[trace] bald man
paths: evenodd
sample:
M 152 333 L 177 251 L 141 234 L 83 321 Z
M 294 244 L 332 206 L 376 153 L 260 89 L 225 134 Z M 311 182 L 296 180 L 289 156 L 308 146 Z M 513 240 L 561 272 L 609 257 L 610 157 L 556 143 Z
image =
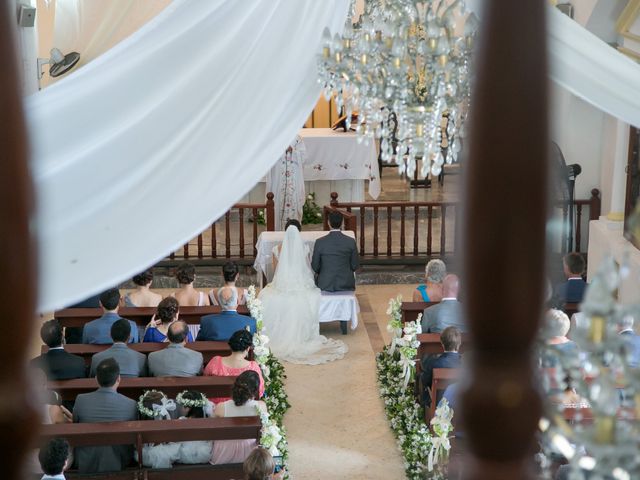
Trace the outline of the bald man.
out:
M 230 287 L 223 287 L 218 290 L 218 300 L 222 310 L 221 314 L 212 314 L 201 317 L 200 328 L 196 340 L 199 341 L 227 341 L 236 331 L 244 329 L 248 327 L 252 334 L 256 332 L 256 323 L 254 319 L 249 316 L 238 314 L 236 310 L 238 302 L 237 293 L 237 289 Z
M 203 357 L 202 353 L 186 348 L 187 337 L 189 332 L 187 324 L 182 321 L 178 321 L 171 324 L 168 329 L 167 337 L 170 343 L 167 347 L 161 350 L 150 353 L 148 357 L 148 368 L 151 376 L 160 377 L 167 376 L 188 377 L 200 375 L 202 371 L 203 361 Z
M 440 303 L 424 309 L 422 320 L 422 329 L 424 333 L 440 333 L 448 327 L 456 327 L 462 332 L 467 331 L 463 316 L 462 308 L 460 303 L 457 299 L 459 290 L 459 280 L 456 274 L 448 274 L 443 281 L 443 297 Z

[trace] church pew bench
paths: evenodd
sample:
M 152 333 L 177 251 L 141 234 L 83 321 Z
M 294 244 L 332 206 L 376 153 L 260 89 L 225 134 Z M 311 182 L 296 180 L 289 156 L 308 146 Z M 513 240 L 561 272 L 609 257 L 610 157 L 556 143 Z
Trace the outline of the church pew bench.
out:
M 97 446 L 131 444 L 138 450 L 138 458 L 141 459 L 142 446 L 146 443 L 179 442 L 186 441 L 205 440 L 260 439 L 261 423 L 259 417 L 211 418 L 158 421 L 143 421 L 73 424 L 43 425 L 39 437 L 40 445 L 54 438 L 65 438 L 72 447 L 83 446 Z M 196 465 L 176 465 L 170 469 L 154 469 L 145 467 L 139 462 L 136 468 L 129 468 L 122 471 L 99 474 L 82 474 L 72 471 L 66 472 L 67 478 L 115 479 L 194 480 L 243 478 L 241 464 L 222 465 L 216 466 L 208 464 Z
M 84 324 L 101 317 L 103 313 L 102 309 L 96 308 L 69 308 L 65 309 L 54 311 L 54 318 L 59 321 L 63 327 L 83 327 Z M 201 317 L 207 315 L 220 313 L 222 309 L 218 306 L 197 306 L 195 307 L 180 307 L 180 312 L 179 319 L 190 325 L 199 325 Z M 152 317 L 158 310 L 154 307 L 123 307 L 118 310 L 118 314 L 122 317 L 130 320 L 143 327 L 149 323 Z M 246 306 L 242 305 L 237 308 L 238 313 L 245 315 L 250 315 Z
M 154 377 L 122 378 L 118 387 L 118 392 L 127 397 L 136 400 L 147 390 L 155 389 L 164 392 L 168 397 L 173 398 L 185 389 L 193 389 L 201 392 L 208 397 L 230 397 L 233 384 L 236 377 L 214 376 L 200 376 L 196 377 Z M 48 382 L 48 389 L 57 392 L 64 401 L 74 401 L 77 395 L 94 391 L 99 387 L 96 378 L 83 378 Z
M 230 356 L 231 350 L 227 342 L 209 341 L 197 341 L 188 343 L 185 346 L 190 349 L 202 353 L 205 365 L 215 356 Z M 84 358 L 86 364 L 90 366 L 92 356 L 97 353 L 107 349 L 112 346 L 108 344 L 103 345 L 91 344 L 65 344 L 64 349 L 69 353 L 81 356 Z M 166 348 L 169 344 L 168 342 L 157 343 L 153 342 L 146 342 L 144 343 L 136 343 L 128 345 L 131 349 L 146 355 L 153 352 Z M 45 353 L 49 350 L 46 345 L 41 347 L 41 353 Z M 253 360 L 253 351 L 250 350 L 248 359 Z
M 431 387 L 431 404 L 429 408 L 425 408 L 425 422 L 428 424 L 430 420 L 435 414 L 439 393 L 443 393 L 449 385 L 456 382 L 460 378 L 462 370 L 457 368 L 435 368 L 433 371 L 433 375 Z

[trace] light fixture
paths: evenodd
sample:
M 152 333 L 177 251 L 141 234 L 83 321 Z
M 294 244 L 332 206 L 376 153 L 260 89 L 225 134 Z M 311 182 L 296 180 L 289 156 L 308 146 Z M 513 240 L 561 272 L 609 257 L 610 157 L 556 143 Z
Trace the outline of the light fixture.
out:
M 73 68 L 78 62 L 80 58 L 80 54 L 76 52 L 71 52 L 65 55 L 58 48 L 52 48 L 50 52 L 51 56 L 49 59 L 41 58 L 37 58 L 38 78 L 38 86 L 40 90 L 40 82 L 44 74 L 44 65 L 49 64 L 50 66 L 49 71 L 49 75 L 54 78 L 63 75 Z
M 469 107 L 471 85 L 470 60 L 479 19 L 472 13 L 468 13 L 463 0 L 373 0 L 365 3 L 365 11 L 355 25 L 349 17 L 342 35 L 325 30 L 322 52 L 319 56 L 319 80 L 323 86 L 326 99 L 335 94 L 337 107 L 346 114 L 347 128 L 354 112 L 358 113 L 356 131 L 360 140 L 366 142 L 380 138 L 381 159 L 386 162 L 395 160 L 401 172 L 412 176 L 416 169 L 416 159 L 422 159 L 422 175 L 439 175 L 444 164 L 456 162 L 461 148 L 460 137 L 465 133 L 463 128 Z

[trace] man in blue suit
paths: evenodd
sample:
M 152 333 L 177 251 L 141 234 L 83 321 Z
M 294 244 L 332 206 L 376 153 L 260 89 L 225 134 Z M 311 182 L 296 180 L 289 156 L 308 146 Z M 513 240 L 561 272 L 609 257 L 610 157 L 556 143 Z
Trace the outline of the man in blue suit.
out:
M 252 318 L 248 316 L 238 314 L 236 310 L 238 302 L 237 290 L 232 287 L 222 287 L 218 293 L 219 301 L 222 311 L 220 314 L 213 314 L 202 317 L 200 323 L 200 329 L 197 336 L 196 341 L 227 341 L 237 331 L 249 327 L 252 334 L 256 334 L 256 321 Z
M 582 277 L 585 267 L 585 262 L 581 254 L 572 251 L 563 258 L 563 265 L 564 273 L 567 279 L 564 283 L 557 285 L 555 289 L 555 303 L 560 307 L 566 303 L 581 303 L 587 286 Z
M 113 340 L 111 337 L 111 328 L 114 323 L 121 318 L 118 313 L 120 298 L 120 291 L 115 287 L 104 292 L 100 296 L 100 304 L 104 311 L 103 316 L 84 325 L 82 339 L 82 344 L 112 344 Z M 133 321 L 129 320 L 131 327 L 131 335 L 130 342 L 139 343 L 139 334 L 138 327 Z
M 631 315 L 625 315 L 620 322 L 619 327 L 619 333 L 624 339 L 626 346 L 625 351 L 629 366 L 633 368 L 638 368 L 640 365 L 640 336 L 633 331 L 634 319 Z
M 430 356 L 422 358 L 422 370 L 421 379 L 424 390 L 423 395 L 424 402 L 427 407 L 431 405 L 431 400 L 430 389 L 432 385 L 433 373 L 433 369 L 438 368 L 459 368 L 461 365 L 461 356 L 459 349 L 462 342 L 462 338 L 461 331 L 453 325 L 443 330 L 440 337 L 440 341 L 445 352 L 438 356 Z

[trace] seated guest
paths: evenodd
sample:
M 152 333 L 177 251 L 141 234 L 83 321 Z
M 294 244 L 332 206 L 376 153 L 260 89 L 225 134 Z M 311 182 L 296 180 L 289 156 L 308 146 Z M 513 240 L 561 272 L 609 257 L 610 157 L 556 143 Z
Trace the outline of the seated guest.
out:
M 64 350 L 64 346 L 63 328 L 57 320 L 53 319 L 46 322 L 41 327 L 40 334 L 42 341 L 48 346 L 49 350 L 31 361 L 31 366 L 42 369 L 49 380 L 63 380 L 86 377 L 86 366 L 83 358 L 69 353 Z
M 177 321 L 170 325 L 168 331 L 168 337 L 170 344 L 164 349 L 150 353 L 148 357 L 148 364 L 149 374 L 156 377 L 171 376 L 184 377 L 197 376 L 202 372 L 203 358 L 202 353 L 189 349 L 185 348 L 188 335 L 188 329 L 187 324 L 181 321 Z
M 461 365 L 461 355 L 458 351 L 462 342 L 462 336 L 460 330 L 455 327 L 448 327 L 440 334 L 440 340 L 445 352 L 440 355 L 429 356 L 422 359 L 422 370 L 421 379 L 423 387 L 423 399 L 426 406 L 430 406 L 432 400 L 430 390 L 432 384 L 434 368 L 459 368 Z M 436 401 L 440 401 L 439 397 Z
M 126 294 L 124 297 L 124 305 L 127 307 L 155 307 L 162 301 L 162 296 L 150 290 L 153 279 L 153 271 L 150 269 L 134 276 L 132 280 L 136 286 L 135 290 Z
M 260 447 L 256 447 L 246 459 L 243 464 L 244 480 L 278 480 L 283 479 L 286 472 L 285 472 L 284 468 L 277 473 L 274 471 L 276 466 L 273 457 L 267 449 Z
M 140 398 L 137 405 L 141 420 L 169 420 L 172 418 L 171 413 L 176 411 L 176 403 L 172 400 L 168 399 L 164 393 L 155 390 L 151 390 L 144 393 Z M 145 467 L 158 468 L 171 468 L 173 463 L 178 461 L 179 455 L 180 444 L 173 442 L 168 442 L 157 444 L 143 444 L 142 453 L 142 463 Z M 134 457 L 138 462 L 138 453 L 134 451 Z
M 194 418 L 208 418 L 213 416 L 213 405 L 203 393 L 192 390 L 185 390 L 176 397 L 176 402 L 181 408 L 183 414 L 179 419 Z M 178 462 L 182 464 L 199 464 L 208 463 L 211 458 L 213 445 L 213 441 L 188 441 L 179 443 Z
M 625 352 L 628 363 L 629 366 L 633 368 L 640 366 L 640 337 L 633 331 L 634 321 L 633 315 L 625 315 L 621 320 L 618 326 L 620 335 L 622 336 L 625 341 Z
M 87 344 L 109 344 L 113 342 L 110 336 L 111 325 L 121 318 L 118 313 L 120 298 L 120 293 L 118 289 L 114 288 L 103 292 L 100 296 L 100 303 L 104 312 L 103 316 L 86 324 L 83 330 L 82 343 Z M 131 342 L 135 343 L 139 342 L 139 337 L 137 325 L 132 321 L 128 320 L 131 326 Z
M 113 346 L 101 352 L 94 354 L 91 361 L 90 372 L 91 377 L 95 376 L 97 367 L 101 361 L 107 358 L 114 358 L 119 365 L 121 377 L 135 377 L 146 376 L 147 368 L 147 359 L 145 355 L 130 348 L 127 345 L 131 335 L 131 326 L 128 320 L 122 319 L 118 319 L 111 327 L 110 333 L 113 342 Z
M 246 358 L 252 345 L 252 334 L 245 330 L 239 330 L 232 335 L 228 342 L 232 352 L 230 356 L 216 356 L 211 359 L 205 368 L 204 373 L 205 376 L 238 376 L 243 372 L 249 370 L 256 372 L 259 379 L 259 396 L 256 398 L 261 398 L 264 393 L 264 383 L 260 367 L 257 362 L 247 360 Z M 215 404 L 228 400 L 228 396 L 224 398 L 213 398 L 212 400 Z
M 573 252 L 566 255 L 563 259 L 563 268 L 567 281 L 558 285 L 554 289 L 555 304 L 561 306 L 566 303 L 581 303 L 587 286 L 582 277 L 585 267 L 585 261 L 580 253 Z
M 210 304 L 208 296 L 203 292 L 196 290 L 193 285 L 196 277 L 194 265 L 188 262 L 183 262 L 176 269 L 175 275 L 180 287 L 177 291 L 171 294 L 171 296 L 176 298 L 181 306 L 205 306 Z
M 457 300 L 459 289 L 459 280 L 457 275 L 450 274 L 445 276 L 443 283 L 443 297 L 439 304 L 430 306 L 424 310 L 422 321 L 422 331 L 426 333 L 440 333 L 446 328 L 450 326 L 454 326 L 464 333 L 467 329 L 463 319 L 463 315 L 461 303 Z
M 201 317 L 200 328 L 196 340 L 199 341 L 225 341 L 229 339 L 234 332 L 249 327 L 252 333 L 256 333 L 256 323 L 254 319 L 248 316 L 238 314 L 236 310 L 237 308 L 237 292 L 234 288 L 226 287 L 222 287 L 218 292 L 220 305 L 222 309 L 221 314 L 212 314 Z
M 253 371 L 245 371 L 237 377 L 232 390 L 232 399 L 226 401 L 217 405 L 214 411 L 214 417 L 230 417 L 257 416 L 259 412 L 267 414 L 266 404 L 258 399 L 258 375 Z M 257 445 L 255 439 L 244 439 L 242 440 L 224 440 L 214 442 L 211 463 L 215 465 L 220 464 L 243 462 Z
M 82 338 L 83 327 L 66 327 L 65 330 L 65 337 L 66 343 L 71 344 L 79 344 L 83 343 Z M 100 299 L 99 301 L 100 294 L 96 294 L 66 308 L 100 308 Z
M 566 337 L 570 327 L 570 321 L 567 315 L 563 311 L 556 309 L 549 309 L 545 315 L 544 323 L 541 330 L 541 336 L 543 341 L 549 348 L 542 352 L 541 365 L 544 368 L 550 368 L 558 365 L 557 354 L 577 354 L 578 349 L 577 345 Z
M 435 259 L 428 262 L 425 269 L 425 284 L 419 285 L 413 293 L 413 302 L 439 302 L 442 298 L 442 284 L 447 272 L 446 271 L 446 266 L 442 260 Z
M 104 360 L 97 366 L 96 377 L 100 388 L 94 392 L 85 394 L 78 394 L 73 411 L 73 419 L 75 423 L 96 423 L 138 420 L 136 401 L 117 393 L 117 389 L 120 382 L 120 371 L 117 363 L 112 357 Z M 97 473 L 113 471 L 119 471 L 128 466 L 133 457 L 133 445 L 118 445 L 116 446 L 104 446 L 76 447 L 75 454 L 79 473 Z
M 34 368 L 30 370 L 30 377 L 34 386 L 37 402 L 40 407 L 42 424 L 56 424 L 71 423 L 73 419 L 71 412 L 64 406 L 58 393 L 49 389 L 45 372 L 39 368 Z M 69 402 L 71 406 L 74 402 Z
M 167 336 L 167 332 L 170 325 L 174 322 L 178 320 L 179 314 L 179 304 L 176 298 L 172 297 L 164 298 L 157 307 L 157 313 L 156 313 L 147 327 L 144 335 L 143 342 L 164 342 L 168 341 Z M 189 331 L 187 339 L 188 342 L 194 342 L 191 334 Z
M 247 291 L 244 289 L 236 287 L 236 283 L 239 277 L 239 266 L 234 262 L 230 261 L 225 264 L 222 270 L 224 281 L 224 286 L 235 289 L 237 293 L 238 304 L 243 306 L 246 302 L 246 297 Z M 209 298 L 212 305 L 219 305 L 218 297 L 216 289 L 211 289 L 209 293 Z
M 40 449 L 38 456 L 40 465 L 44 474 L 41 480 L 65 480 L 64 471 L 69 467 L 70 453 L 70 447 L 68 443 L 65 439 L 55 438 L 48 442 L 45 446 Z

